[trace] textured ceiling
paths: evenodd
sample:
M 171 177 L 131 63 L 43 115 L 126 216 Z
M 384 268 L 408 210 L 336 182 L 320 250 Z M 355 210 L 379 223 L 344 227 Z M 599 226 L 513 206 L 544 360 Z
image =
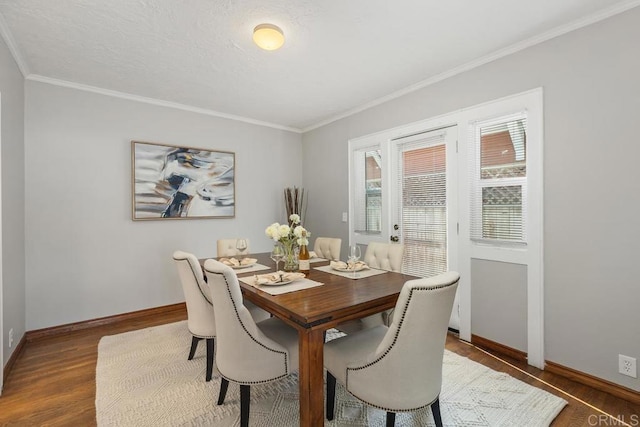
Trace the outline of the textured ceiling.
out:
M 4 19 L 4 35 L 10 39 L 28 77 L 41 76 L 204 109 L 296 129 L 305 129 L 349 112 L 513 45 L 585 19 L 638 5 L 638 1 L 588 0 L 451 0 L 445 1 L 423 0 L 390 1 L 386 0 L 191 0 L 187 1 L 165 0 L 0 0 L 0 13 Z M 251 39 L 253 27 L 266 21 L 282 27 L 286 37 L 285 45 L 278 51 L 269 52 L 256 48 Z

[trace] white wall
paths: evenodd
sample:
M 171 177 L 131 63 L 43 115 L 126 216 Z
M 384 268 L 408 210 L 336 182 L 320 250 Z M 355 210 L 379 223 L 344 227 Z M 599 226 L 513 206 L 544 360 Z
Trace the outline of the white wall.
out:
M 545 335 L 546 359 L 640 391 L 640 380 L 617 374 L 619 352 L 640 359 L 640 288 L 635 267 L 640 249 L 640 223 L 637 218 L 640 207 L 640 178 L 637 116 L 640 109 L 640 61 L 637 43 L 640 38 L 640 11 L 638 7 L 624 13 L 524 50 L 304 134 L 303 138 L 304 184 L 311 192 L 307 225 L 315 233 L 348 239 L 347 229 L 340 221 L 339 212 L 347 210 L 347 143 L 349 139 L 432 117 L 538 87 L 544 87 L 545 145 L 544 149 Z M 332 165 L 323 175 L 321 165 Z
M 273 221 L 285 221 L 283 187 L 301 184 L 301 138 L 299 134 L 40 83 L 27 81 L 25 134 L 26 170 L 26 260 L 27 329 L 31 330 L 180 302 L 184 299 L 171 256 L 175 249 L 190 251 L 201 257 L 216 256 L 216 238 L 249 237 L 253 252 L 270 250 L 271 246 L 263 231 Z M 131 221 L 131 140 L 149 141 L 232 151 L 236 153 L 236 218 L 230 219 Z
M 5 366 L 25 331 L 25 255 L 24 190 L 25 186 L 24 173 L 24 79 L 4 41 L 0 37 L 0 89 L 2 105 L 1 110 L 1 156 L 2 230 L 2 263 L 1 268 L 2 280 L 0 284 L 0 322 L 3 351 L 2 367 Z M 9 329 L 14 329 L 14 340 L 13 347 L 9 348 Z

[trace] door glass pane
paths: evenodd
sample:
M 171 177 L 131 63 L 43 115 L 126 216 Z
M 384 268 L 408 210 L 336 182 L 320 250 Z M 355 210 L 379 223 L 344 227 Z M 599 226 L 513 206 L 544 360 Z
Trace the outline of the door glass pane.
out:
M 447 270 L 447 226 L 446 173 L 446 153 L 444 144 L 425 147 L 423 142 L 419 147 L 403 150 L 401 160 L 401 211 L 399 216 L 401 220 L 402 240 L 405 246 L 405 254 L 403 260 L 403 272 L 424 277 L 431 277 Z

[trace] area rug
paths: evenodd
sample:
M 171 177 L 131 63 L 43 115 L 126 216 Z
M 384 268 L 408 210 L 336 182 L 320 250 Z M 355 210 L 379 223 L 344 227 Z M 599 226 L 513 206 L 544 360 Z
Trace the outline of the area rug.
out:
M 96 413 L 98 426 L 207 426 L 226 427 L 239 426 L 239 386 L 230 384 L 224 406 L 215 405 L 221 379 L 216 375 L 209 383 L 205 382 L 205 345 L 201 343 L 193 360 L 187 360 L 191 336 L 184 321 L 101 338 L 99 343 L 96 373 Z M 443 370 L 443 383 L 440 402 L 444 426 L 548 426 L 567 403 L 561 398 L 451 352 L 445 351 Z M 263 385 L 251 386 L 250 426 L 295 427 L 299 425 L 298 385 L 296 376 L 292 375 L 287 379 Z M 336 417 L 334 421 L 325 421 L 325 426 L 360 426 L 381 427 L 385 425 L 385 412 L 365 405 L 349 395 L 339 383 L 336 390 Z M 434 426 L 430 408 L 418 412 L 397 414 L 396 426 Z M 328 338 L 338 336 L 332 332 Z

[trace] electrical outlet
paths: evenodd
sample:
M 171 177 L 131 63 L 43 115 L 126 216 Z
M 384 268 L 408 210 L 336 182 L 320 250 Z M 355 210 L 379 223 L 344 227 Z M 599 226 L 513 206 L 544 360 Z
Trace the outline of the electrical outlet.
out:
M 637 378 L 636 358 L 634 358 L 620 354 L 619 355 L 619 373 L 630 377 Z
M 13 343 L 14 337 L 14 332 L 12 327 L 9 331 L 9 348 L 11 348 Z
M 342 222 L 345 222 L 345 224 L 348 220 L 348 214 L 347 212 L 343 212 L 342 215 Z

